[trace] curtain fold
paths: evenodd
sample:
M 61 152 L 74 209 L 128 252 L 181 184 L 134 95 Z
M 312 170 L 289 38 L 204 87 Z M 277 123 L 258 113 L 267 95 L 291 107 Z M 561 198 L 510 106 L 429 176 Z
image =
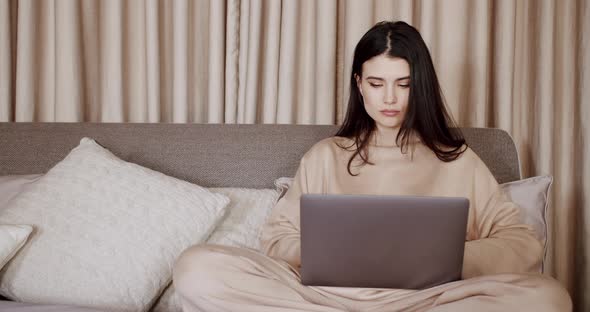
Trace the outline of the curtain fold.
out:
M 590 106 L 588 102 L 590 97 L 590 5 L 587 1 L 577 4 L 575 10 L 576 14 L 575 51 L 576 55 L 574 69 L 578 74 L 578 78 L 575 84 L 576 95 L 574 107 L 574 136 L 573 140 L 574 158 L 573 164 L 575 173 L 574 182 L 573 199 L 576 216 L 576 220 L 571 229 L 575 236 L 575 254 L 574 267 L 566 270 L 574 270 L 575 282 L 574 289 L 579 311 L 590 310 L 590 184 L 590 126 L 588 122 L 590 118 Z
M 460 126 L 502 128 L 512 135 L 519 151 L 523 177 L 552 173 L 555 179 L 551 192 L 548 219 L 550 237 L 546 273 L 558 278 L 574 295 L 578 311 L 590 311 L 590 269 L 590 127 L 585 123 L 590 117 L 590 5 L 585 0 L 483 0 L 414 0 L 300 0 L 131 0 L 127 1 L 109 0 L 0 0 L 0 121 L 235 123 L 340 124 L 346 112 L 354 47 L 366 30 L 380 20 L 404 20 L 419 29 L 431 52 L 449 109 Z
M 12 114 L 12 105 L 8 104 L 13 102 L 12 97 L 13 76 L 12 73 L 12 46 L 10 43 L 12 42 L 11 35 L 12 31 L 11 22 L 11 16 L 10 12 L 11 8 L 7 1 L 0 1 L 0 43 L 4 46 L 0 50 L 0 103 L 4 103 L 0 107 L 0 120 L 6 121 L 13 119 Z

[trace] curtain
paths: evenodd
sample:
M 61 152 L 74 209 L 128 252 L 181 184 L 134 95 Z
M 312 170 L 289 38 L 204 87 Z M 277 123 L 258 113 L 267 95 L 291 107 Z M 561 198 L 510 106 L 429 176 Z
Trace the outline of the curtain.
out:
M 547 272 L 562 282 L 573 295 L 578 311 L 590 310 L 590 127 L 587 123 L 590 118 L 590 13 L 590 4 L 583 0 L 490 0 L 482 1 L 460 0 L 367 0 L 190 0 L 159 1 L 153 0 L 0 0 L 0 121 L 235 123 L 336 124 L 342 122 L 346 108 L 353 49 L 363 33 L 378 20 L 404 20 L 419 29 L 430 49 L 450 111 L 461 126 L 502 128 L 512 135 L 519 151 L 523 177 L 550 174 L 556 178 L 551 191 L 548 218 L 550 233 Z

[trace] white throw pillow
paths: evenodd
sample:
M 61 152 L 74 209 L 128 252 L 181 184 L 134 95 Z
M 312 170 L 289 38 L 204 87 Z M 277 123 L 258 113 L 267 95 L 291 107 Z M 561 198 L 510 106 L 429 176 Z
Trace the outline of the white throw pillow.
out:
M 13 258 L 15 254 L 20 250 L 27 240 L 27 239 L 32 231 L 32 227 L 27 225 L 0 225 L 0 270 L 9 261 Z
M 35 303 L 52 303 L 94 307 L 110 311 L 147 311 L 171 279 L 172 267 L 179 254 L 188 247 L 205 240 L 222 217 L 229 200 L 226 196 L 213 193 L 204 188 L 122 160 L 90 139 L 85 138 L 64 159 L 13 199 L 0 212 L 2 223 L 32 224 L 36 230 L 28 242 L 0 274 L 0 293 L 13 300 Z

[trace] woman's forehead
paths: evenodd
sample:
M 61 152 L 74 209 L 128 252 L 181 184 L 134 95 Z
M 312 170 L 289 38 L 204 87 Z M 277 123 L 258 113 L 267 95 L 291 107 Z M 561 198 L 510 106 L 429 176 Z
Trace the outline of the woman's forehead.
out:
M 395 58 L 387 56 L 382 54 L 374 57 L 364 62 L 362 66 L 362 77 L 371 77 L 378 78 L 386 80 L 396 80 L 403 77 L 408 77 L 410 74 L 410 70 L 408 62 L 404 59 L 400 58 Z

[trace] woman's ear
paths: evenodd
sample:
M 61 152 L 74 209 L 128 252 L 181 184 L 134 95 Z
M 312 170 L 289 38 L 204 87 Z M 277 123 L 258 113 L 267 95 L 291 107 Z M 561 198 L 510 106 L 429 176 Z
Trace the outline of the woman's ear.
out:
M 357 87 L 361 95 L 361 97 L 363 96 L 363 92 L 361 86 L 361 77 L 359 75 L 355 74 L 354 75 L 356 81 Z

